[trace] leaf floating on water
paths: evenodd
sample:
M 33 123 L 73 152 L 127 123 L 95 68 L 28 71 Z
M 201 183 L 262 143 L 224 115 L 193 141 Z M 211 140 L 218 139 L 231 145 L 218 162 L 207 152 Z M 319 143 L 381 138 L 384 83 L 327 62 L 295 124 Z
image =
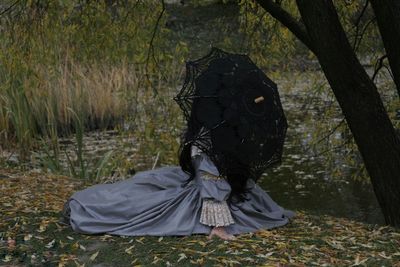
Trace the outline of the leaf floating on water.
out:
M 297 184 L 295 187 L 295 189 L 301 189 L 305 188 L 305 186 L 301 184 Z

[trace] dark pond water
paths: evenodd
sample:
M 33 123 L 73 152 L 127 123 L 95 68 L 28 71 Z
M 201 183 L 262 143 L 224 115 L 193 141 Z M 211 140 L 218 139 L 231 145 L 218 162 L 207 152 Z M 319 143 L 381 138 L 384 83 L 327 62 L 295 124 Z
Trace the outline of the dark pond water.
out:
M 339 178 L 335 177 L 326 167 L 322 159 L 307 160 L 305 155 L 301 153 L 299 147 L 293 146 L 291 144 L 292 139 L 289 134 L 286 144 L 284 157 L 282 165 L 273 169 L 268 171 L 259 183 L 271 196 L 271 197 L 283 207 L 295 210 L 303 210 L 317 214 L 327 214 L 340 217 L 345 217 L 361 221 L 376 224 L 383 224 L 384 222 L 381 212 L 372 188 L 370 184 L 356 180 L 350 178 L 351 170 L 344 171 L 344 176 Z
M 327 214 L 339 217 L 345 217 L 364 222 L 375 224 L 383 224 L 384 220 L 371 185 L 368 179 L 354 179 L 354 174 L 360 170 L 360 166 L 349 166 L 345 159 L 346 150 L 341 148 L 324 153 L 311 152 L 310 147 L 312 140 L 311 136 L 317 129 L 322 121 L 319 115 L 323 114 L 321 110 L 325 105 L 336 105 L 335 99 L 329 95 L 329 87 L 319 96 L 313 96 L 313 100 L 309 101 L 310 93 L 306 93 L 306 87 L 316 82 L 307 78 L 308 74 L 304 74 L 301 82 L 287 85 L 288 81 L 295 78 L 289 76 L 285 82 L 281 80 L 283 92 L 281 97 L 289 125 L 284 150 L 283 161 L 281 165 L 269 170 L 261 179 L 260 184 L 281 206 L 295 210 L 303 210 L 317 214 Z M 336 107 L 336 114 L 332 114 L 326 119 L 332 121 L 331 128 L 335 126 L 342 120 L 340 110 Z M 334 132 L 333 137 L 342 141 L 343 137 L 339 132 Z M 331 129 L 324 129 L 323 137 Z M 323 82 L 323 77 L 318 75 L 319 82 Z M 303 116 L 307 112 L 312 116 Z M 362 159 L 358 158 L 360 165 Z M 322 138 L 318 135 L 317 139 Z M 310 103 L 305 105 L 306 101 Z

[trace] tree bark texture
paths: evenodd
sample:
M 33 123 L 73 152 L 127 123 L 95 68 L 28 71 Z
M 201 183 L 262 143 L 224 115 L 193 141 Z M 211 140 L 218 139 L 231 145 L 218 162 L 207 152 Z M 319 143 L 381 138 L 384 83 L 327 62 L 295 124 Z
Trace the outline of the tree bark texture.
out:
M 316 55 L 347 121 L 363 159 L 368 172 L 377 198 L 387 223 L 400 228 L 400 141 L 388 116 L 376 87 L 357 58 L 351 46 L 338 17 L 335 7 L 331 0 L 296 0 L 304 25 L 304 30 L 285 14 L 284 10 L 279 7 L 271 0 L 257 0 L 263 8 L 287 27 L 302 41 L 306 40 L 306 44 Z
M 376 196 L 385 217 L 386 222 L 395 226 L 400 226 L 400 141 L 388 116 L 376 87 L 358 60 L 345 34 L 334 6 L 331 0 L 297 0 L 298 7 L 317 56 L 323 70 L 340 105 L 357 144 L 372 182 Z

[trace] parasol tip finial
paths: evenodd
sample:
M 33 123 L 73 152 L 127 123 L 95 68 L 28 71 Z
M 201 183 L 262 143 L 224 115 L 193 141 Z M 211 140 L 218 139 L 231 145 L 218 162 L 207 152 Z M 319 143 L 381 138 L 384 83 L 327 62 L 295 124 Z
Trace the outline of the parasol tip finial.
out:
M 256 104 L 261 102 L 264 101 L 264 97 L 262 96 L 260 96 L 256 98 L 255 97 L 254 101 Z

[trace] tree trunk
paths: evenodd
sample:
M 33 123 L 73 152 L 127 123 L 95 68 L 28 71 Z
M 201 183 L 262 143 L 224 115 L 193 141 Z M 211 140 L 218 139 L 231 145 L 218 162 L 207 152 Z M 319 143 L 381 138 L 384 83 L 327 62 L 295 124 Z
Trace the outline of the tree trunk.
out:
M 400 228 L 400 141 L 388 116 L 376 87 L 367 74 L 354 53 L 343 29 L 332 1 L 328 0 L 296 0 L 303 21 L 314 50 L 323 70 L 340 105 L 362 156 L 367 170 L 370 176 L 375 193 L 387 223 Z
M 371 0 L 371 4 L 375 13 L 381 35 L 385 49 L 387 54 L 390 67 L 392 71 L 399 96 L 400 96 L 400 0 Z

